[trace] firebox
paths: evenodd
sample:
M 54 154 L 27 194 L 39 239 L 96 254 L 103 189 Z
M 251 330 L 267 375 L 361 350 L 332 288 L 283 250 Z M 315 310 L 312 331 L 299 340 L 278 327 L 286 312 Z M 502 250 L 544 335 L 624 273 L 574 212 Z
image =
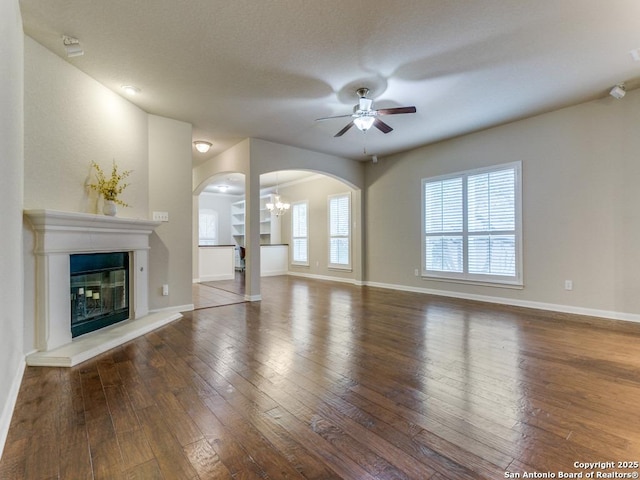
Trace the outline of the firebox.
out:
M 110 253 L 80 254 L 70 254 L 71 333 L 73 338 L 128 319 L 129 315 L 129 252 L 112 252 Z

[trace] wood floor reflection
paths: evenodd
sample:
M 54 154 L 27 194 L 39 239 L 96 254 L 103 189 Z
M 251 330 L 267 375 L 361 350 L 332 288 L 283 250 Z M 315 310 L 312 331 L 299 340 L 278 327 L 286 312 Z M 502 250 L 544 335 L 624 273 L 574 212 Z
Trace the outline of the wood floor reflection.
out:
M 0 466 L 1 479 L 252 479 L 499 479 L 507 473 L 576 471 L 573 462 L 624 461 L 640 459 L 640 325 L 553 314 L 424 295 L 283 276 L 263 280 L 262 301 L 202 309 L 186 314 L 184 318 L 71 369 L 27 367 Z

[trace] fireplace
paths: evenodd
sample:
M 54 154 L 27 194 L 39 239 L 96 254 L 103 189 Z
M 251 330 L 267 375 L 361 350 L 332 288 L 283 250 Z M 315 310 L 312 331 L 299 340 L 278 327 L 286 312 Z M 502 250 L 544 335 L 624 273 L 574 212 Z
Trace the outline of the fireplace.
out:
M 76 254 L 70 256 L 70 267 L 71 333 L 73 338 L 128 319 L 129 315 L 129 259 L 128 252 L 110 252 L 112 253 Z
M 43 366 L 72 366 L 181 317 L 179 311 L 168 309 L 149 313 L 148 297 L 149 237 L 160 222 L 138 219 L 46 210 L 25 210 L 25 215 L 35 234 L 35 305 L 36 309 L 34 339 L 37 352 L 27 355 L 27 364 Z M 104 329 L 108 322 L 115 322 Z

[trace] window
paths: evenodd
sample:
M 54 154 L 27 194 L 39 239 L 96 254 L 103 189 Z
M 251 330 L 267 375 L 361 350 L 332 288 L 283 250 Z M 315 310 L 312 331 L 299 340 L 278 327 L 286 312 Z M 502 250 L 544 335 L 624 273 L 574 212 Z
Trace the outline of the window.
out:
M 442 177 L 423 179 L 423 276 L 466 281 L 522 285 L 521 256 L 521 167 L 519 162 L 490 168 L 470 171 Z
M 308 204 L 305 200 L 305 202 L 294 203 L 292 206 L 292 255 L 292 263 L 299 265 L 309 265 L 308 254 L 309 245 L 308 238 Z
M 350 193 L 335 195 L 329 197 L 329 267 L 334 268 L 342 268 L 347 269 L 351 268 L 350 259 Z
M 218 218 L 218 214 L 215 210 L 209 209 L 201 209 L 199 212 L 199 245 L 217 245 Z

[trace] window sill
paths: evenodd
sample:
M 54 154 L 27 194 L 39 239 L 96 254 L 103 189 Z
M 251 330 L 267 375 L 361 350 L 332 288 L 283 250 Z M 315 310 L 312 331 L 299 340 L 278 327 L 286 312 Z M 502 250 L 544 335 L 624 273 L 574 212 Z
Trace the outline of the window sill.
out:
M 524 284 L 516 281 L 509 282 L 489 281 L 465 279 L 452 278 L 424 275 L 421 276 L 422 280 L 437 281 L 447 283 L 452 283 L 468 285 L 488 287 L 522 290 L 524 289 Z
M 351 272 L 352 270 L 351 266 L 346 266 L 332 265 L 327 266 L 328 270 L 334 270 L 338 271 Z

